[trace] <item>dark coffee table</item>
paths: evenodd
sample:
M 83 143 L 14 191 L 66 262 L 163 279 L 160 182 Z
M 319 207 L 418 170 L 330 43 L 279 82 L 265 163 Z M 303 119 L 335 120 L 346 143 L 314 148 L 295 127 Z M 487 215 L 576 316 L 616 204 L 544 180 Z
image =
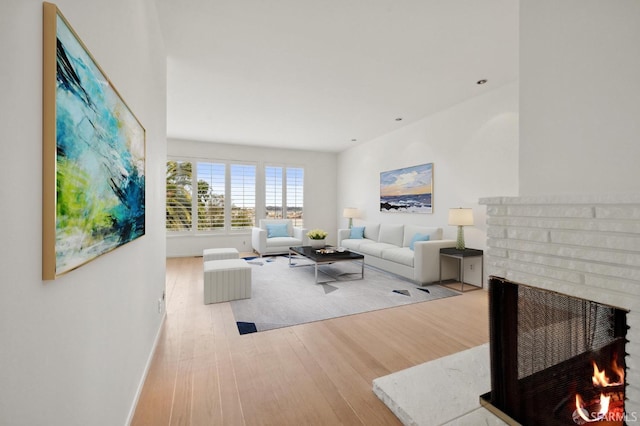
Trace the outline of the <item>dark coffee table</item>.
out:
M 312 262 L 307 264 L 297 265 L 298 266 L 315 266 L 315 282 L 318 283 L 318 266 L 321 265 L 347 261 L 361 261 L 361 269 L 360 278 L 351 278 L 354 279 L 364 279 L 364 255 L 346 250 L 342 252 L 335 251 L 335 248 L 328 246 L 323 249 L 316 249 L 308 246 L 289 247 L 289 267 L 296 267 L 291 263 L 292 255 L 297 254 Z M 357 273 L 346 273 L 339 276 L 340 277 L 351 275 L 357 275 Z M 332 276 L 336 281 L 339 280 L 338 276 Z M 350 280 L 350 278 L 343 278 L 340 280 Z

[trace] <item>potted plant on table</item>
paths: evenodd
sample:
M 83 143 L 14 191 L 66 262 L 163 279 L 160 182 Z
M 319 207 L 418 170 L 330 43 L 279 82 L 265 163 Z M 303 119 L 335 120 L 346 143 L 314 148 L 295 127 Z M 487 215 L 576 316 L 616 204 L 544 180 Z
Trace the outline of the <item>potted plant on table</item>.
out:
M 325 247 L 325 240 L 328 235 L 326 231 L 319 229 L 312 229 L 306 234 L 310 241 L 310 246 L 313 248 L 321 248 Z

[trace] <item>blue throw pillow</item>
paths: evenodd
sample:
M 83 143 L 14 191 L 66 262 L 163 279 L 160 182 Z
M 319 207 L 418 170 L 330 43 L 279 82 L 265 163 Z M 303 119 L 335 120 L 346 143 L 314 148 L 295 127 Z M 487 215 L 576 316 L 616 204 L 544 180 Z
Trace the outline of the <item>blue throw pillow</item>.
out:
M 410 243 L 409 247 L 413 252 L 414 248 L 415 242 L 420 241 L 429 241 L 430 239 L 430 235 L 428 234 L 424 234 L 416 233 L 413 237 Z
M 364 226 L 362 227 L 352 227 L 351 229 L 349 238 L 352 239 L 363 239 L 364 235 L 364 231 L 365 227 Z
M 267 233 L 267 238 L 282 237 L 287 237 L 289 236 L 288 231 L 288 226 L 285 222 L 281 224 L 268 224 L 266 225 Z

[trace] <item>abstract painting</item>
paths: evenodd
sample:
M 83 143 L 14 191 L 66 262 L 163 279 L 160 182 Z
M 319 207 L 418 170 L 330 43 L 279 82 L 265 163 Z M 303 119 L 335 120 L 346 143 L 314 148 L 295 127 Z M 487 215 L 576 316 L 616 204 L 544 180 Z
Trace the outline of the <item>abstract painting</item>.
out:
M 78 267 L 145 234 L 145 130 L 55 5 L 44 2 L 43 15 L 43 220 L 43 280 L 53 279 Z
M 429 213 L 433 213 L 433 163 L 430 163 L 421 165 L 403 168 L 380 173 L 380 212 Z

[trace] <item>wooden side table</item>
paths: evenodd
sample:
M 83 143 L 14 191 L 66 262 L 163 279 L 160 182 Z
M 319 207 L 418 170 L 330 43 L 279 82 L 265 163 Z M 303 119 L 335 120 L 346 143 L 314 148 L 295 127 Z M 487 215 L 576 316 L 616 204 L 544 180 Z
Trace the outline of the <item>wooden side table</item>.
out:
M 456 258 L 459 262 L 459 273 L 458 278 L 461 283 L 461 291 L 464 291 L 464 259 L 470 257 L 483 257 L 483 250 L 467 248 L 463 250 L 459 250 L 455 248 L 440 248 L 440 283 L 442 283 L 442 258 L 445 257 Z M 483 288 L 483 259 L 481 259 L 481 268 L 480 287 L 474 286 L 476 289 Z

